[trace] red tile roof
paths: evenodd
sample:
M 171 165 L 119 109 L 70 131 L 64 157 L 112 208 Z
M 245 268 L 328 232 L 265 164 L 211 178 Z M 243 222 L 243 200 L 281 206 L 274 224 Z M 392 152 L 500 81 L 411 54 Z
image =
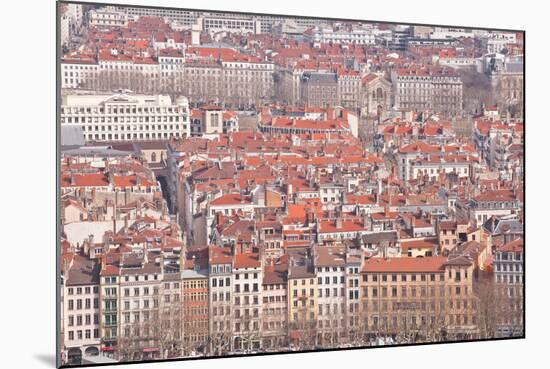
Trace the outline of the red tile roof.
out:
M 245 204 L 251 204 L 250 200 L 245 197 L 243 198 L 243 202 L 241 202 L 241 195 L 237 193 L 233 193 L 231 194 L 227 194 L 217 198 L 210 202 L 210 205 L 217 206 L 236 205 L 244 203 Z
M 234 268 L 238 269 L 251 268 L 258 268 L 262 265 L 261 264 L 259 260 L 259 256 L 257 254 L 245 253 L 242 253 L 235 255 L 235 259 Z
M 498 250 L 498 251 L 503 252 L 523 252 L 524 248 L 524 240 L 520 238 L 507 243 L 501 246 Z
M 423 257 L 419 258 L 399 257 L 390 258 L 386 259 L 377 257 L 368 259 L 365 263 L 362 269 L 363 273 L 393 273 L 428 273 L 443 272 L 443 266 L 447 261 L 447 257 L 437 256 L 433 257 Z

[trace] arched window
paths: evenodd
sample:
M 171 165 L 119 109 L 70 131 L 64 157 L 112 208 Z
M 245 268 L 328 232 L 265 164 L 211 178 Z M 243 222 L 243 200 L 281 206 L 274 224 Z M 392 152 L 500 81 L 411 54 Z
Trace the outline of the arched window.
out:
M 69 364 L 78 365 L 82 364 L 81 363 L 82 356 L 82 352 L 80 348 L 74 347 L 69 349 L 67 355 Z
M 86 347 L 85 354 L 88 356 L 95 356 L 99 355 L 99 351 L 97 347 L 91 346 L 87 348 Z
M 156 162 L 157 161 L 156 158 L 156 152 L 153 152 L 151 155 L 151 160 L 152 162 Z

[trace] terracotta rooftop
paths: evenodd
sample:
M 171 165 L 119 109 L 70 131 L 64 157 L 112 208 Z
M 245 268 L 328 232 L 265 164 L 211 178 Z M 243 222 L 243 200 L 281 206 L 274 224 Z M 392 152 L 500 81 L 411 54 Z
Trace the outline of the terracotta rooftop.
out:
M 386 259 L 377 257 L 368 259 L 365 263 L 362 269 L 362 273 L 403 273 L 407 272 L 414 273 L 428 273 L 443 272 L 443 266 L 447 261 L 447 257 L 437 256 L 432 257 L 423 257 L 419 258 L 405 257 L 395 257 Z

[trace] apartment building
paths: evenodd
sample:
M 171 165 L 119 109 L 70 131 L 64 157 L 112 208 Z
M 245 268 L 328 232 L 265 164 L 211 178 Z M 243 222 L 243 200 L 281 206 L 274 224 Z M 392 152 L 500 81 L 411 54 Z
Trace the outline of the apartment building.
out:
M 346 332 L 344 332 L 348 342 L 359 342 L 362 336 L 361 295 L 361 289 L 360 285 L 361 281 L 361 275 L 362 251 L 355 249 L 348 249 L 346 252 L 346 273 L 345 278 L 346 284 L 345 291 L 347 295 L 345 299 L 346 309 Z
M 221 64 L 223 71 L 221 78 L 223 86 L 223 100 L 225 105 L 239 109 L 247 109 L 259 107 L 266 102 L 272 102 L 274 95 L 274 85 L 273 74 L 275 69 L 273 62 L 265 61 L 257 57 L 234 55 L 229 55 L 221 59 Z
M 307 106 L 322 107 L 326 108 L 331 107 L 338 106 L 340 102 L 338 98 L 338 78 L 336 73 L 328 72 L 305 72 L 302 74 L 301 85 L 301 91 L 300 95 L 301 99 L 301 103 Z
M 361 75 L 358 71 L 348 70 L 342 70 L 337 72 L 337 85 L 338 95 L 339 101 L 341 106 L 345 108 L 356 110 L 360 108 L 361 101 L 361 97 L 362 83 Z
M 205 346 L 209 336 L 209 287 L 208 270 L 196 268 L 190 269 L 185 268 L 181 273 L 181 281 L 183 301 L 183 342 L 184 348 L 182 354 L 189 355 L 206 351 L 207 347 Z
M 143 252 L 122 254 L 120 264 L 120 282 L 119 286 L 120 292 L 120 334 L 118 338 L 116 350 L 118 357 L 124 360 L 147 360 L 161 357 L 161 344 L 165 343 L 165 336 L 174 334 L 172 328 L 162 331 L 166 326 L 162 315 L 161 306 L 163 296 L 162 287 L 163 273 L 160 264 L 154 260 L 149 260 L 149 255 Z
M 98 88 L 97 76 L 99 70 L 99 66 L 95 57 L 91 55 L 78 55 L 76 56 L 65 56 L 61 62 L 61 87 L 65 89 L 74 89 L 82 87 L 86 87 L 92 89 Z
M 375 43 L 375 35 L 371 29 L 352 28 L 350 29 L 343 28 L 339 29 L 329 28 L 318 28 L 313 35 L 313 40 L 316 42 L 325 43 L 346 44 L 350 44 L 371 45 Z
M 262 288 L 262 345 L 264 349 L 275 349 L 279 347 L 286 347 L 288 344 L 288 319 L 287 284 L 288 264 L 282 262 L 280 260 L 265 266 L 263 275 Z
M 113 95 L 68 95 L 63 97 L 61 105 L 60 122 L 62 126 L 72 126 L 81 127 L 85 138 L 86 142 L 153 140 L 166 140 L 172 138 L 182 138 L 190 136 L 189 108 L 188 101 L 185 97 L 178 98 L 174 104 L 169 96 L 161 95 L 135 95 L 121 92 Z
M 83 356 L 99 356 L 101 342 L 99 316 L 99 278 L 100 266 L 95 260 L 91 260 L 86 257 L 75 255 L 64 273 L 65 281 L 63 288 L 64 303 L 63 308 L 63 354 L 68 363 L 79 363 Z
M 513 214 L 517 215 L 521 208 L 520 203 L 521 203 L 517 190 L 505 189 L 498 190 L 485 192 L 473 197 L 465 207 L 468 211 L 470 220 L 475 221 L 478 227 L 482 225 L 486 221 L 493 216 L 507 216 Z
M 314 267 L 307 255 L 311 251 L 307 250 L 302 250 L 289 255 L 288 284 L 288 313 L 289 335 L 292 346 L 300 348 L 312 348 L 316 345 L 317 339 L 317 319 L 318 315 L 317 292 L 317 280 Z
M 477 301 L 473 291 L 473 263 L 464 257 L 452 259 L 437 256 L 418 258 L 372 258 L 364 261 L 361 272 L 362 305 L 364 328 L 369 336 L 384 335 L 394 337 L 405 337 L 415 335 L 429 341 L 454 337 L 469 337 L 476 334 L 477 318 L 475 312 Z
M 413 178 L 424 176 L 431 178 L 438 176 L 442 173 L 455 173 L 458 178 L 467 178 L 472 176 L 473 162 L 478 162 L 479 160 L 476 153 L 466 145 L 435 145 L 429 144 L 423 141 L 416 141 L 400 146 L 395 155 L 399 178 L 407 181 Z
M 125 27 L 128 23 L 128 19 L 127 15 L 122 12 L 119 12 L 106 9 L 93 9 L 88 12 L 89 25 L 95 27 Z
M 234 303 L 234 319 L 233 346 L 235 350 L 242 350 L 247 351 L 260 349 L 262 342 L 262 318 L 263 314 L 262 305 L 262 292 L 263 270 L 261 261 L 258 254 L 246 253 L 237 253 L 234 257 L 233 271 L 234 289 L 233 293 Z
M 395 98 L 395 108 L 400 109 L 410 109 L 422 112 L 427 111 L 449 117 L 461 115 L 463 106 L 463 86 L 461 78 L 451 69 L 439 69 L 428 67 L 413 67 L 409 68 L 403 68 L 393 71 L 391 75 Z
M 119 328 L 120 316 L 120 271 L 119 266 L 105 263 L 109 258 L 103 259 L 100 275 L 100 326 L 101 350 L 106 357 L 115 358 L 117 342 L 120 332 Z
M 493 261 L 494 279 L 497 293 L 497 301 L 496 312 L 497 322 L 496 324 L 497 336 L 504 337 L 522 335 L 524 331 L 523 310 L 524 272 L 524 241 L 520 237 L 504 244 L 497 249 Z
M 185 307 L 182 296 L 182 279 L 179 270 L 179 266 L 176 260 L 164 261 L 163 267 L 164 271 L 162 281 L 160 288 L 159 319 L 160 331 L 159 333 L 161 354 L 168 358 L 182 356 L 184 338 L 184 311 Z M 147 351 L 153 352 L 153 347 Z
M 209 15 L 202 17 L 197 18 L 197 23 L 201 26 L 202 30 L 206 32 L 227 32 L 245 34 L 258 34 L 262 32 L 260 21 L 245 15 L 241 16 L 228 17 L 226 16 L 218 17 L 214 15 Z
M 472 167 L 474 162 L 478 161 L 477 157 L 466 155 L 458 156 L 457 154 L 452 156 L 443 156 L 420 158 L 415 160 L 410 163 L 410 178 L 413 179 L 425 178 L 428 180 L 435 180 L 442 174 L 454 174 L 456 177 L 464 179 L 469 178 L 472 172 Z
M 330 347 L 339 345 L 346 335 L 347 329 L 346 319 L 347 315 L 346 302 L 346 255 L 344 246 L 313 246 L 313 260 L 316 272 L 317 284 L 317 304 L 318 308 L 317 321 L 318 340 L 321 345 L 325 345 Z
M 209 287 L 210 345 L 209 351 L 217 355 L 221 355 L 233 350 L 234 309 L 233 292 L 233 258 L 231 250 L 228 248 L 211 246 L 209 249 Z

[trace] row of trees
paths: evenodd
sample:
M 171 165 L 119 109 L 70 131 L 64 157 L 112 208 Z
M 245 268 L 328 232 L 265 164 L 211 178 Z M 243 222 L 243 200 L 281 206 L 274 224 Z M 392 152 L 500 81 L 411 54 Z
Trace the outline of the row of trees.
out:
M 506 334 L 517 336 L 523 334 L 523 297 L 519 287 L 510 294 L 510 286 L 497 284 L 490 278 L 484 278 L 476 285 L 475 329 L 469 332 L 455 330 L 462 324 L 451 324 L 445 310 L 437 308 L 435 312 L 405 307 L 396 313 L 398 321 L 390 321 L 382 310 L 375 314 L 381 318 L 374 322 L 366 313 L 357 310 L 343 313 L 330 313 L 328 326 L 325 316 L 325 325 L 322 329 L 316 320 L 310 320 L 305 316 L 281 328 L 282 335 L 285 339 L 275 341 L 289 343 L 283 347 L 270 347 L 270 349 L 287 350 L 291 347 L 297 350 L 306 350 L 337 347 L 448 341 L 468 339 L 485 339 L 500 336 L 502 327 L 507 327 Z M 264 339 L 260 330 L 246 329 L 238 333 L 225 330 L 208 335 L 203 341 L 195 337 L 203 337 L 208 328 L 185 320 L 181 303 L 171 303 L 153 312 L 147 321 L 136 321 L 122 326 L 117 348 L 119 359 L 123 361 L 189 356 L 199 353 L 218 356 L 226 355 L 232 352 L 249 352 L 253 350 L 261 350 L 257 343 Z M 467 314 L 466 309 L 453 311 L 457 315 Z M 230 327 L 234 326 L 235 318 L 227 318 L 231 320 Z M 246 320 L 241 317 L 239 321 L 244 325 Z M 410 322 L 414 319 L 418 319 L 415 324 Z

